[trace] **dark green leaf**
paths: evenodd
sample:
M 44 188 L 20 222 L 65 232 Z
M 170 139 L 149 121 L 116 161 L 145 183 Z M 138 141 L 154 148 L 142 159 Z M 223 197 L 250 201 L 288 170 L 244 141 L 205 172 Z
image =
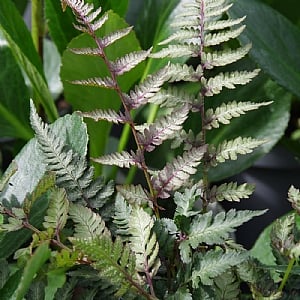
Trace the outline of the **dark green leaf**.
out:
M 22 300 L 26 293 L 29 288 L 32 281 L 37 272 L 39 271 L 46 261 L 50 258 L 51 252 L 47 243 L 43 243 L 37 248 L 27 263 L 24 269 L 23 274 L 19 282 L 18 283 L 18 287 L 15 294 L 15 299 L 18 300 Z
M 12 297 L 19 284 L 20 280 L 22 276 L 22 270 L 17 270 L 16 272 L 12 274 L 12 275 L 8 280 L 2 289 L 0 289 L 1 300 L 9 300 L 13 299 Z
M 25 84 L 24 79 L 19 67 L 14 58 L 9 48 L 5 46 L 5 42 L 0 36 L 0 63 L 1 67 L 0 72 L 0 136 L 6 136 L 21 138 L 28 141 L 33 135 L 29 123 L 29 95 L 28 90 Z
M 12 53 L 27 75 L 38 97 L 37 101 L 41 102 L 50 120 L 55 120 L 58 114 L 46 82 L 41 61 L 33 44 L 32 38 L 22 17 L 13 3 L 9 0 L 2 0 L 0 3 L 0 31 L 2 31 L 10 46 Z
M 75 19 L 70 9 L 69 8 L 63 13 L 60 1 L 46 0 L 45 3 L 45 14 L 49 30 L 51 37 L 58 49 L 61 55 L 66 48 L 68 43 L 70 42 L 72 38 L 78 35 L 78 31 L 75 30 L 73 23 Z
M 240 40 L 243 44 L 252 43 L 252 48 L 250 54 L 263 70 L 271 76 L 274 80 L 300 98 L 300 55 L 299 51 L 300 45 L 300 30 L 287 19 L 275 10 L 268 6 L 257 0 L 237 0 L 229 12 L 232 17 L 240 17 L 246 15 L 247 17 L 245 21 L 246 27 L 244 33 L 240 36 Z
M 47 282 L 48 282 L 47 286 L 45 290 L 45 300 L 50 300 L 54 299 L 55 294 L 59 288 L 62 288 L 65 283 L 66 279 L 66 270 L 64 269 L 56 269 L 49 271 L 47 274 Z

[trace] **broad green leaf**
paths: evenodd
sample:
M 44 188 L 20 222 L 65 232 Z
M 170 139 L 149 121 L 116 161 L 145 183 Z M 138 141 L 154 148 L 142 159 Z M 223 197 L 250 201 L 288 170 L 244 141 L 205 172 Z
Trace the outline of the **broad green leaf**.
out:
M 64 52 L 62 60 L 61 77 L 63 81 L 65 96 L 67 100 L 75 110 L 88 111 L 96 109 L 110 109 L 119 110 L 121 104 L 118 96 L 115 91 L 102 88 L 90 87 L 79 85 L 73 85 L 68 81 L 75 80 L 85 79 L 93 77 L 100 77 L 107 76 L 107 68 L 102 60 L 98 57 L 85 56 L 81 55 L 77 55 L 68 50 Z M 88 126 L 88 130 L 90 138 L 90 150 L 91 156 L 96 157 L 103 155 L 108 140 L 108 136 L 111 128 L 111 124 L 104 122 L 100 122 L 96 123 L 90 120 L 86 120 Z M 139 44 L 133 32 L 106 48 L 109 59 L 113 60 L 128 53 L 139 49 Z M 129 26 L 119 16 L 109 11 L 109 19 L 97 33 L 102 36 L 117 30 Z M 127 91 L 141 76 L 143 64 L 139 64 L 136 68 L 120 77 L 118 81 L 123 91 Z M 71 41 L 67 48 L 95 47 L 95 44 L 91 37 L 86 34 L 82 34 Z
M 11 275 L 3 287 L 0 291 L 1 300 L 9 300 L 13 299 L 12 297 L 15 291 L 18 287 L 20 280 L 22 276 L 22 270 L 17 270 L 16 272 Z
M 279 140 L 283 135 L 288 123 L 291 97 L 288 93 L 273 82 L 263 77 L 259 77 L 246 86 L 232 91 L 224 91 L 221 96 L 214 97 L 212 102 L 216 105 L 220 105 L 225 99 L 236 100 L 250 100 L 255 102 L 270 101 L 274 101 L 272 104 L 247 113 L 247 114 L 235 119 L 228 125 L 221 126 L 219 129 L 208 131 L 208 142 L 212 144 L 217 145 L 223 141 L 232 139 L 238 136 L 255 138 L 261 140 L 266 140 L 266 143 L 259 147 L 250 154 L 244 155 L 239 155 L 237 161 L 227 161 L 210 170 L 209 176 L 211 181 L 217 181 L 234 175 L 249 167 L 259 158 L 268 153 L 271 149 Z
M 50 258 L 51 252 L 48 243 L 43 243 L 36 249 L 24 268 L 23 274 L 19 282 L 18 287 L 14 295 L 16 300 L 22 300 L 30 286 L 31 283 L 34 277 L 42 267 L 46 261 Z
M 60 1 L 45 0 L 45 15 L 47 23 L 51 37 L 55 44 L 58 50 L 61 55 L 66 48 L 68 43 L 70 42 L 72 38 L 78 35 L 78 31 L 74 29 L 73 23 L 75 19 L 70 9 L 68 7 L 65 12 L 62 11 L 62 7 Z
M 300 30 L 287 19 L 277 11 L 257 0 L 237 0 L 229 12 L 232 17 L 248 16 L 245 20 L 246 28 L 242 35 L 240 36 L 240 40 L 243 44 L 252 43 L 252 49 L 250 52 L 251 57 L 258 63 L 261 68 L 273 78 L 276 82 L 284 87 L 294 94 L 300 97 L 300 54 L 299 50 L 300 46 Z
M 13 194 L 17 198 L 19 202 L 23 202 L 27 193 L 31 193 L 44 175 L 46 171 L 46 167 L 43 161 L 43 157 L 40 151 L 35 138 L 28 142 L 14 159 L 18 169 L 10 179 L 10 185 L 7 185 L 1 195 L 4 198 L 10 199 Z M 51 126 L 55 134 L 71 147 L 73 151 L 77 153 L 81 156 L 86 156 L 88 139 L 86 126 L 83 122 L 81 117 L 76 114 L 71 115 L 67 115 L 59 119 Z
M 41 61 L 34 47 L 31 36 L 20 14 L 14 4 L 9 0 L 2 0 L 0 3 L 0 30 L 4 35 L 10 46 L 13 54 L 16 60 L 25 72 L 29 79 L 37 96 L 36 101 L 42 104 L 49 119 L 54 122 L 58 115 L 46 82 Z
M 62 288 L 66 281 L 66 270 L 64 269 L 56 269 L 49 271 L 47 274 L 47 286 L 45 289 L 45 300 L 50 300 L 54 299 L 55 294 L 59 288 Z
M 123 17 L 127 11 L 128 3 L 130 1 L 126 0 L 117 1 L 115 0 L 93 0 L 94 6 L 96 8 L 100 6 L 102 7 L 103 11 L 113 10 L 116 13 L 120 16 Z M 137 0 L 139 1 L 141 0 Z
M 5 41 L 0 34 L 0 63 L 1 67 L 0 72 L 0 136 L 7 136 L 20 138 L 28 141 L 33 135 L 32 129 L 30 128 L 29 121 L 29 95 L 28 90 L 25 84 L 24 79 L 19 67 Z

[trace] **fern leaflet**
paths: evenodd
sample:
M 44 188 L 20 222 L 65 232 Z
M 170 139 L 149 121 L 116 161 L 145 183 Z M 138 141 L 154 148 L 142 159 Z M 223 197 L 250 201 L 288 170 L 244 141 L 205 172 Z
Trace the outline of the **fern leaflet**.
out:
M 292 185 L 289 189 L 288 194 L 288 200 L 292 205 L 292 207 L 296 210 L 299 215 L 300 213 L 300 190 L 296 188 Z
M 109 109 L 107 110 L 97 109 L 90 112 L 77 112 L 80 116 L 88 118 L 90 118 L 96 121 L 103 120 L 117 124 L 121 123 L 122 124 L 123 124 L 129 121 L 128 117 L 126 117 L 122 112 L 118 113 L 113 110 Z

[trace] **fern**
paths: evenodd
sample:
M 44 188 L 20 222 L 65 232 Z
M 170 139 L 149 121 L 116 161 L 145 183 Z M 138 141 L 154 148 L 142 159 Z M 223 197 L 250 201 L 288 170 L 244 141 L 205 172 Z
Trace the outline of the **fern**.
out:
M 50 202 L 43 224 L 44 228 L 51 228 L 56 229 L 57 232 L 64 228 L 65 225 L 67 220 L 67 215 L 69 206 L 69 202 L 67 198 L 66 193 L 64 189 L 52 189 L 50 192 Z
M 147 279 L 149 280 L 148 276 L 153 277 L 156 273 L 160 265 L 160 261 L 158 257 L 159 246 L 156 238 L 156 234 L 152 232 L 152 228 L 154 223 L 151 217 L 141 208 L 133 208 L 129 221 L 129 227 L 128 231 L 131 235 L 130 240 L 130 247 L 135 254 L 136 258 L 136 268 L 138 272 L 142 272 L 146 274 Z
M 103 206 L 106 203 L 102 201 L 101 189 L 103 188 L 103 181 L 100 177 L 93 182 L 93 174 L 94 176 L 93 168 L 87 166 L 87 162 L 85 157 L 81 157 L 54 135 L 48 125 L 44 123 L 38 115 L 31 100 L 31 111 L 30 115 L 31 125 L 35 131 L 38 142 L 45 158 L 45 162 L 49 170 L 55 172 L 57 179 L 57 184 L 60 186 L 65 188 L 70 201 L 80 202 L 84 201 L 89 204 L 89 201 L 96 201 L 99 207 Z M 113 191 L 111 189 L 110 193 L 106 193 L 111 195 Z
M 233 266 L 237 266 L 238 265 L 247 259 L 248 255 L 246 252 L 241 252 L 229 251 L 224 253 L 220 250 L 218 251 L 208 251 L 205 255 L 198 254 L 196 258 L 196 264 L 195 268 L 192 273 L 192 283 L 194 288 L 198 288 L 200 283 L 204 285 L 212 285 L 215 278 L 219 276 Z
M 289 189 L 288 194 L 288 200 L 292 205 L 292 207 L 296 210 L 299 215 L 300 211 L 300 193 L 299 189 L 297 189 L 293 186 L 292 185 Z
M 199 147 L 197 148 L 193 148 L 189 151 L 185 152 L 182 157 L 180 156 L 175 159 L 172 163 L 168 163 L 162 170 L 157 173 L 157 175 L 152 177 L 153 186 L 157 191 L 158 197 L 162 198 L 166 198 L 170 196 L 170 192 L 175 190 L 181 187 L 189 178 L 191 174 L 195 174 L 196 168 L 200 163 L 207 147 Z

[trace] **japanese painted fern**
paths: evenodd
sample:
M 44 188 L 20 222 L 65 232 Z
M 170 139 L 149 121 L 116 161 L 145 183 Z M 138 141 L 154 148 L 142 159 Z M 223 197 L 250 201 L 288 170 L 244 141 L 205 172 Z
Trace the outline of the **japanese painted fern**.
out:
M 41 119 L 31 103 L 31 123 L 48 169 L 56 178 L 56 184 L 47 192 L 52 196 L 41 229 L 35 231 L 38 236 L 30 249 L 38 244 L 37 240 L 48 240 L 57 247 L 52 264 L 69 271 L 63 287 L 57 293 L 57 297 L 72 284 L 74 278 L 91 278 L 95 283 L 89 292 L 90 298 L 101 299 L 105 295 L 112 299 L 238 299 L 240 293 L 239 284 L 243 277 L 237 266 L 248 261 L 248 252 L 233 241 L 233 232 L 239 226 L 264 212 L 258 211 L 216 211 L 212 208 L 220 201 L 238 201 L 249 196 L 253 190 L 252 185 L 232 183 L 213 186 L 209 181 L 207 172 L 227 160 L 237 160 L 238 156 L 250 153 L 264 142 L 250 137 L 239 137 L 212 145 L 207 142 L 207 132 L 228 124 L 236 117 L 270 103 L 228 101 L 213 109 L 206 105 L 212 96 L 221 93 L 224 88 L 233 89 L 238 85 L 245 85 L 257 75 L 260 70 L 218 71 L 220 67 L 224 67 L 243 58 L 250 51 L 251 45 L 231 49 L 228 42 L 238 37 L 245 27 L 242 23 L 245 18 L 231 19 L 225 16 L 231 6 L 227 0 L 185 0 L 180 3 L 184 8 L 174 17 L 173 34 L 161 43 L 162 49 L 157 52 L 147 49 L 129 53 L 112 61 L 109 57 L 109 46 L 128 35 L 133 29 L 129 27 L 111 32 L 105 36 L 99 36 L 98 31 L 110 17 L 111 12 L 105 12 L 82 0 L 61 0 L 64 9 L 70 7 L 76 18 L 75 28 L 94 39 L 94 47 L 67 49 L 77 55 L 94 56 L 101 58 L 105 64 L 107 76 L 73 80 L 72 84 L 111 89 L 118 94 L 122 107 L 120 111 L 100 109 L 89 112 L 77 112 L 80 116 L 98 121 L 129 126 L 136 147 L 94 158 L 93 162 L 124 168 L 137 167 L 145 177 L 139 184 L 117 185 L 114 205 L 108 209 L 105 205 L 112 203 L 112 183 L 105 185 L 102 178 L 94 179 L 93 168 L 88 165 L 86 158 L 77 154 L 67 145 L 63 143 Z M 128 92 L 123 91 L 119 83 L 119 78 L 132 70 L 144 60 L 170 58 L 170 62 L 153 74 L 149 74 Z M 179 148 L 177 154 L 160 169 L 152 169 L 147 160 L 148 154 L 170 139 L 173 146 Z M 8 223 L 4 229 L 16 230 L 23 227 L 30 228 L 23 210 L 0 208 L 9 215 Z M 161 113 L 152 123 L 137 124 L 133 116 L 149 104 L 158 106 Z M 196 114 L 199 121 L 198 131 L 191 131 L 186 121 Z M 196 94 L 183 87 L 191 83 L 199 85 Z M 187 61 L 192 57 L 197 64 L 177 63 L 182 56 Z M 68 233 L 68 222 L 73 226 L 73 234 Z M 193 177 L 195 173 L 201 174 L 201 178 Z

